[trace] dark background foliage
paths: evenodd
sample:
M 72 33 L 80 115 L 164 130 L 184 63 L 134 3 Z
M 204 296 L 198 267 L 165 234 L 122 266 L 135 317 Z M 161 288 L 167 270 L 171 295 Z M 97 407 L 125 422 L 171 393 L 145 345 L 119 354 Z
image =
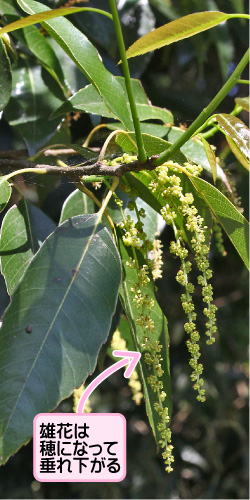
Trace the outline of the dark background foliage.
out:
M 216 344 L 209 348 L 202 346 L 202 358 L 208 400 L 203 404 L 197 402 L 189 378 L 190 372 L 183 328 L 184 316 L 179 298 L 181 291 L 175 277 L 179 264 L 168 251 L 172 235 L 168 228 L 161 235 L 164 246 L 164 276 L 158 283 L 158 299 L 168 318 L 171 341 L 172 388 L 174 407 L 172 425 L 175 460 L 174 472 L 169 475 L 165 473 L 161 458 L 157 457 L 155 445 L 145 414 L 144 404 L 138 407 L 131 401 L 130 391 L 121 372 L 115 374 L 95 391 L 91 404 L 93 412 L 121 412 L 126 416 L 128 429 L 127 452 L 127 477 L 120 483 L 38 483 L 32 476 L 32 442 L 21 449 L 0 471 L 0 498 L 80 498 L 238 498 L 248 498 L 248 359 L 247 355 L 248 331 L 247 307 L 248 303 L 248 273 L 229 241 L 225 238 L 226 258 L 220 255 L 213 241 L 211 248 L 211 266 L 214 270 L 213 282 L 215 302 L 218 308 L 218 334 Z M 232 20 L 227 23 L 195 37 L 130 61 L 132 76 L 141 79 L 152 104 L 168 108 L 174 113 L 175 124 L 184 123 L 189 124 L 218 91 L 245 51 L 248 37 L 247 25 L 244 20 Z M 118 2 L 127 47 L 137 38 L 153 28 L 188 13 L 205 10 L 221 10 L 226 12 L 247 11 L 247 3 L 242 0 L 189 0 L 152 0 L 148 2 L 128 0 Z M 88 13 L 74 16 L 74 21 L 99 49 L 106 67 L 115 74 L 120 74 L 116 63 L 119 58 L 114 32 L 108 19 Z M 229 151 L 222 135 L 217 134 L 211 142 L 215 144 L 240 197 L 245 216 L 248 217 L 248 194 L 246 173 Z M 62 204 L 73 187 L 69 182 L 60 182 L 55 188 L 38 180 L 38 192 L 47 190 L 51 193 L 44 197 L 42 208 L 57 222 Z M 85 114 L 71 121 L 70 129 L 73 141 L 84 137 L 100 119 Z M 19 137 L 12 134 L 7 124 L 1 124 L 0 149 L 7 149 L 22 144 Z M 237 85 L 219 108 L 221 112 L 229 112 L 233 109 L 235 97 L 246 96 L 246 86 Z M 84 85 L 84 78 L 78 72 L 70 75 L 73 92 Z M 61 402 L 57 411 L 72 412 L 72 400 Z M 89 5 L 108 9 L 108 1 L 92 0 Z M 47 6 L 58 7 L 66 2 L 47 0 Z M 202 298 L 196 294 L 195 300 L 202 313 Z M 2 291 L 1 311 L 6 304 L 6 297 Z M 35 178 L 29 178 L 27 186 L 32 190 Z M 240 119 L 248 120 L 243 112 Z M 56 52 L 61 56 L 61 48 Z

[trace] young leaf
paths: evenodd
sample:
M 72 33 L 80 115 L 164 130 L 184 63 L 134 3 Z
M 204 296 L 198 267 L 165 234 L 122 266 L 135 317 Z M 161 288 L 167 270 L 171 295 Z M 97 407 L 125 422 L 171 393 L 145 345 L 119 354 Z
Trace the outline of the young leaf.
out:
M 250 151 L 249 147 L 250 135 L 250 131 L 248 127 L 237 117 L 227 114 L 219 114 L 215 116 L 220 127 L 224 133 L 230 139 L 229 146 L 232 141 L 241 152 L 246 159 L 250 160 Z
M 53 9 L 44 9 L 44 11 L 39 11 L 43 13 L 36 13 L 8 24 L 7 26 L 1 27 L 0 36 L 6 33 L 12 32 L 19 29 L 32 25 L 33 25 L 59 17 L 68 15 L 83 11 L 89 10 L 89 8 L 83 7 L 69 7 L 71 8 L 65 7 L 67 8 Z M 22 1 L 20 0 L 19 4 L 25 11 L 26 4 L 25 0 Z M 103 11 L 99 11 L 106 15 L 109 16 L 111 15 Z M 28 7 L 29 2 L 27 2 Z
M 239 16 L 232 14 L 228 14 L 221 12 L 206 11 L 206 12 L 193 13 L 170 22 L 165 25 L 160 27 L 138 39 L 135 43 L 130 46 L 126 53 L 128 58 L 138 56 L 178 41 L 192 36 L 196 34 L 209 29 L 227 20 Z
M 248 97 L 241 98 L 237 98 L 236 97 L 235 102 L 244 109 L 249 112 L 249 95 Z
M 12 295 L 20 280 L 27 268 L 32 258 L 40 247 L 42 243 L 55 229 L 56 225 L 39 209 L 24 199 L 19 202 L 18 206 L 12 206 L 5 216 L 2 224 L 0 246 L 1 268 L 2 274 L 4 275 L 7 288 L 9 295 Z
M 77 190 L 73 191 L 64 202 L 61 213 L 60 220 L 59 224 L 72 217 L 77 215 L 90 214 L 95 213 L 95 205 L 92 199 L 91 199 L 84 193 L 77 189 Z
M 208 205 L 216 219 L 218 220 L 232 242 L 248 269 L 249 269 L 249 223 L 228 199 L 217 189 L 202 179 L 197 177 L 190 176 L 190 180 Z
M 0 177 L 0 212 L 3 211 L 9 200 L 11 195 L 11 188 L 8 181 L 6 181 L 4 176 Z
M 3 463 L 32 436 L 32 423 L 36 413 L 52 411 L 61 400 L 69 396 L 75 387 L 79 387 L 86 377 L 94 371 L 101 346 L 107 338 L 116 304 L 121 275 L 121 267 L 118 252 L 109 233 L 98 221 L 98 215 L 76 216 L 57 228 L 45 241 L 31 263 L 13 295 L 11 303 L 4 316 L 0 336 L 0 462 Z
M 124 264 L 124 273 L 120 291 L 120 296 L 121 302 L 127 316 L 134 345 L 137 351 L 142 352 L 144 343 L 145 329 L 137 324 L 136 321 L 140 311 L 136 308 L 134 300 L 135 295 L 131 290 L 138 281 L 138 273 L 137 269 L 132 269 L 125 264 L 134 256 L 130 247 L 125 247 L 119 236 L 119 244 L 122 261 Z M 147 294 L 148 298 L 152 299 L 155 302 L 150 311 L 150 317 L 153 321 L 155 326 L 155 331 L 152 333 L 146 330 L 146 335 L 153 341 L 158 341 L 162 346 L 161 355 L 164 374 L 162 378 L 163 388 L 167 395 L 163 405 L 169 407 L 169 415 L 171 415 L 172 406 L 171 395 L 170 370 L 169 357 L 169 338 L 166 318 L 159 306 L 155 297 L 154 286 L 152 280 L 143 287 L 143 293 Z M 152 375 L 152 371 L 145 361 L 143 354 L 139 363 L 140 376 L 142 380 L 147 413 L 157 445 L 162 437 L 156 425 L 160 422 L 160 418 L 154 407 L 154 403 L 158 402 L 157 395 L 152 389 L 148 381 L 148 377 Z M 140 252 L 136 252 L 140 267 L 145 263 Z
M 249 161 L 243 153 L 242 151 L 232 139 L 228 136 L 226 136 L 226 139 L 231 150 L 240 163 L 249 171 Z
M 216 183 L 217 175 L 217 167 L 216 158 L 215 154 L 210 145 L 203 137 L 201 134 L 200 137 L 204 146 L 204 148 L 206 152 L 207 158 L 211 167 L 212 174 L 213 178 L 214 184 Z
M 122 88 L 111 73 L 107 71 L 102 62 L 98 53 L 94 47 L 86 37 L 66 19 L 62 18 L 58 18 L 51 21 L 43 22 L 42 24 L 48 32 L 57 42 L 71 58 L 88 79 L 95 87 L 110 111 L 120 120 L 121 120 L 128 129 L 133 130 L 133 126 L 130 118 Z M 49 11 L 48 7 L 37 1 L 31 0 L 17 0 L 20 7 L 30 14 L 37 14 Z
M 7 104 L 10 98 L 12 86 L 12 75 L 10 61 L 3 41 L 0 36 L 0 65 L 1 69 L 0 74 L 0 113 Z

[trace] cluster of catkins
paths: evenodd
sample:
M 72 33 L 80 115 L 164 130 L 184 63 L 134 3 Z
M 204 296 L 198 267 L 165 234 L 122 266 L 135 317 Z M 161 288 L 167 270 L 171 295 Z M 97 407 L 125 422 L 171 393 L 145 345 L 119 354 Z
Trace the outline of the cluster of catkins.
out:
M 209 246 L 206 242 L 206 227 L 203 220 L 194 204 L 194 198 L 192 193 L 184 193 L 181 183 L 180 170 L 180 165 L 171 161 L 155 169 L 154 177 L 149 186 L 152 191 L 157 193 L 166 201 L 166 205 L 161 209 L 161 215 L 168 225 L 172 226 L 176 240 L 170 243 L 170 252 L 176 255 L 180 259 L 181 263 L 180 269 L 177 274 L 176 279 L 180 285 L 182 285 L 185 291 L 181 296 L 182 306 L 188 321 L 185 323 L 184 328 L 189 337 L 186 343 L 191 356 L 190 365 L 193 370 L 191 375 L 191 379 L 194 383 L 194 389 L 198 391 L 197 399 L 200 401 L 205 401 L 204 381 L 201 377 L 203 370 L 203 365 L 199 363 L 200 353 L 199 341 L 200 336 L 197 330 L 196 321 L 197 316 L 192 297 L 195 288 L 189 279 L 189 275 L 192 268 L 192 264 L 188 259 L 188 251 L 185 245 L 185 235 L 183 231 L 178 228 L 176 223 L 177 213 L 181 214 L 184 227 L 191 247 L 193 252 L 197 267 L 200 273 L 197 279 L 198 283 L 202 286 L 202 291 L 203 301 L 207 304 L 204 308 L 204 314 L 207 318 L 206 326 L 207 344 L 212 344 L 215 340 L 214 335 L 216 331 L 215 318 L 216 306 L 212 304 L 213 298 L 213 294 L 212 285 L 208 282 L 212 275 L 208 260 Z M 201 173 L 202 168 L 196 165 L 187 164 L 183 165 L 187 173 L 196 176 Z
M 207 318 L 206 325 L 207 344 L 212 344 L 215 340 L 214 335 L 216 331 L 215 318 L 216 307 L 213 303 L 213 290 L 209 281 L 212 275 L 208 261 L 209 245 L 206 240 L 206 226 L 195 205 L 192 193 L 184 192 L 182 181 L 183 169 L 185 174 L 200 175 L 202 168 L 196 165 L 186 164 L 182 166 L 170 161 L 156 168 L 151 175 L 151 181 L 148 188 L 162 200 L 161 214 L 166 223 L 173 228 L 175 239 L 170 245 L 170 252 L 179 257 L 181 264 L 175 280 L 184 288 L 181 298 L 182 306 L 187 316 L 187 321 L 183 327 L 188 335 L 187 345 L 191 358 L 189 362 L 192 369 L 191 379 L 194 383 L 194 389 L 198 392 L 197 399 L 201 401 L 205 401 L 204 381 L 202 377 L 203 367 L 199 361 L 200 355 L 199 341 L 200 337 L 196 324 L 196 313 L 192 297 L 194 292 L 194 285 L 190 281 L 189 276 L 192 266 L 188 257 L 187 240 L 192 250 L 199 271 L 198 283 L 202 288 L 203 301 L 205 302 L 204 313 Z M 137 280 L 130 290 L 132 294 L 135 312 L 135 323 L 143 332 L 140 348 L 144 354 L 144 360 L 149 369 L 148 382 L 156 396 L 154 408 L 160 418 L 157 428 L 161 436 L 159 444 L 164 449 L 163 456 L 168 473 L 172 470 L 173 461 L 168 409 L 164 404 L 167 395 L 163 390 L 162 378 L 164 374 L 164 368 L 161 355 L 162 346 L 154 336 L 156 328 L 150 314 L 155 301 L 146 293 L 145 288 L 151 276 L 155 279 L 162 277 L 162 246 L 159 239 L 149 241 L 143 229 L 143 221 L 145 214 L 143 209 L 138 210 L 135 201 L 136 194 L 135 190 L 127 185 L 123 185 L 124 189 L 131 198 L 129 208 L 137 213 L 137 222 L 129 214 L 125 215 L 122 208 L 122 200 L 116 199 L 120 208 L 123 220 L 120 226 L 123 230 L 123 243 L 132 248 L 134 258 L 130 258 L 126 265 L 137 270 Z M 122 158 L 116 159 L 112 163 L 132 162 L 135 158 L 125 154 Z M 146 264 L 139 266 L 135 249 L 139 249 L 143 254 Z M 181 229 L 179 222 L 181 217 L 182 224 Z

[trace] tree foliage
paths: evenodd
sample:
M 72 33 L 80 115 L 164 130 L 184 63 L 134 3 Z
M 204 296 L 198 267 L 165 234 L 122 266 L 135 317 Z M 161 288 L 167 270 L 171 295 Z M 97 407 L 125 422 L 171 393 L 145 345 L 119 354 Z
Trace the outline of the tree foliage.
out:
M 193 296 L 197 286 L 203 298 L 207 347 L 216 340 L 216 307 L 213 302 L 212 273 L 209 254 L 212 236 L 216 237 L 219 249 L 223 254 L 222 231 L 228 236 L 240 257 L 248 269 L 248 223 L 238 206 L 234 191 L 219 159 L 207 139 L 218 132 L 223 132 L 231 150 L 242 165 L 248 169 L 249 151 L 249 130 L 238 115 L 247 104 L 239 99 L 231 113 L 217 113 L 217 108 L 239 79 L 248 61 L 247 52 L 216 96 L 186 130 L 174 126 L 174 112 L 151 104 L 139 79 L 130 77 L 127 58 L 140 55 L 212 28 L 227 20 L 248 17 L 244 13 L 203 12 L 188 14 L 146 34 L 130 46 L 126 56 L 115 0 L 105 1 L 107 12 L 93 7 L 51 9 L 47 5 L 31 0 L 3 1 L 0 7 L 4 22 L 0 32 L 0 106 L 2 117 L 11 127 L 16 149 L 0 152 L 0 207 L 3 212 L 0 246 L 1 268 L 10 302 L 3 314 L 0 335 L 0 460 L 2 464 L 32 437 L 32 421 L 36 414 L 53 410 L 92 374 L 104 351 L 111 355 L 107 347 L 116 328 L 125 342 L 142 353 L 139 369 L 149 423 L 168 472 L 172 471 L 171 416 L 172 412 L 168 322 L 158 303 L 154 281 L 162 276 L 162 248 L 159 238 L 160 221 L 172 229 L 173 239 L 170 244 L 170 252 L 178 257 L 180 264 L 176 279 L 180 287 L 181 303 L 187 318 L 184 326 L 192 371 L 191 378 L 199 401 L 205 401 L 203 366 L 200 360 L 200 331 Z M 97 34 L 90 34 L 89 24 L 84 25 L 84 18 L 98 20 L 104 13 L 105 36 L 117 37 L 124 76 L 116 76 L 108 70 L 98 52 L 100 41 Z M 78 189 L 64 198 L 61 213 L 52 221 L 42 209 L 43 200 L 54 192 L 55 182 L 66 177 Z M 89 115 L 93 125 L 92 132 L 83 140 L 72 142 L 70 121 L 79 117 L 79 113 Z M 26 179 L 30 174 L 37 184 L 32 203 L 32 189 L 26 190 L 20 179 Z M 99 149 L 91 146 L 91 141 L 102 133 L 104 141 Z M 80 17 L 65 19 L 65 15 L 76 13 Z M 195 281 L 190 269 L 196 265 Z M 138 65 L 145 66 L 146 54 Z M 11 191 L 16 200 L 10 204 Z

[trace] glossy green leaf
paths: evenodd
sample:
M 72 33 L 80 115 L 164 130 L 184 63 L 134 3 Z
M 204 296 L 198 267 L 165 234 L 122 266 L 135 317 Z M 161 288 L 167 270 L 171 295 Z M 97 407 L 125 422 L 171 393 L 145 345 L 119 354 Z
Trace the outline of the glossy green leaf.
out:
M 210 165 L 214 183 L 216 183 L 217 175 L 217 168 L 216 157 L 214 152 L 209 143 L 204 139 L 202 135 L 200 137 L 202 142 Z
M 241 98 L 237 98 L 236 97 L 235 102 L 239 105 L 244 109 L 249 112 L 249 95 L 248 97 Z
M 93 85 L 88 85 L 80 90 L 61 105 L 53 112 L 50 118 L 52 119 L 56 117 L 64 115 L 68 113 L 76 111 L 80 111 L 94 114 L 110 118 L 114 118 L 114 114 L 108 109 L 101 97 Z
M 12 75 L 10 61 L 3 41 L 0 37 L 0 69 L 1 67 L 0 76 L 0 113 L 7 104 L 9 100 L 11 95 L 12 83 Z
M 0 177 L 0 212 L 5 208 L 10 198 L 11 194 L 11 188 L 8 181 L 5 180 L 5 177 Z
M 107 71 L 102 62 L 97 51 L 85 36 L 66 19 L 62 18 L 52 20 L 42 23 L 48 32 L 57 42 L 71 58 L 88 79 L 95 87 L 101 96 L 109 110 L 120 120 L 121 120 L 128 129 L 133 129 L 122 88 L 111 73 Z M 49 11 L 48 7 L 34 0 L 18 0 L 18 3 L 23 10 L 30 14 L 45 12 Z
M 54 112 L 51 117 L 52 118 L 74 111 L 82 111 L 110 118 L 115 118 L 114 114 L 110 112 L 93 85 L 89 85 L 78 91 L 75 95 L 71 97 L 56 110 Z M 137 110 L 140 121 L 156 119 L 160 120 L 164 123 L 173 124 L 173 116 L 171 112 L 163 108 L 152 106 L 148 100 L 140 83 L 138 80 L 132 79 L 131 81 L 133 93 L 134 94 Z M 125 96 L 127 108 L 129 109 L 129 102 L 125 85 L 125 80 L 121 77 L 116 77 L 116 79 L 123 88 Z M 130 118 L 132 122 L 132 117 L 130 114 Z
M 248 127 L 237 117 L 227 114 L 219 114 L 215 116 L 220 127 L 227 137 L 233 141 L 247 159 L 250 160 L 250 151 L 249 147 L 250 135 L 250 131 Z
M 147 53 L 178 41 L 195 35 L 196 34 L 209 29 L 227 20 L 239 16 L 232 14 L 228 14 L 221 12 L 206 11 L 204 12 L 193 13 L 170 22 L 165 25 L 160 27 L 138 39 L 134 44 L 130 46 L 126 53 L 128 58 Z
M 79 387 L 86 377 L 94 371 L 101 346 L 107 338 L 116 304 L 121 275 L 120 259 L 112 239 L 106 228 L 99 224 L 97 215 L 75 216 L 61 225 L 45 241 L 35 256 L 13 295 L 11 303 L 4 316 L 0 336 L 0 460 L 2 464 L 32 436 L 33 419 L 37 413 L 52 411 L 61 400 L 69 396 L 75 387 Z
M 60 63 L 56 54 L 48 42 L 46 37 L 42 35 L 42 34 L 38 28 L 34 26 L 30 26 L 23 29 L 21 34 L 22 36 L 21 38 L 23 42 L 31 52 L 41 63 L 45 68 L 57 82 L 64 93 L 66 100 L 68 96 L 67 87 L 65 82 L 63 72 Z
M 46 11 L 39 11 L 43 13 L 36 13 L 26 17 L 20 19 L 1 28 L 0 32 L 0 36 L 6 33 L 12 32 L 19 29 L 46 21 L 59 17 L 64 16 L 78 12 L 86 11 L 91 9 L 90 8 L 82 7 L 72 7 L 68 8 L 63 7 L 59 9 L 43 9 Z M 29 5 L 28 1 L 26 6 L 26 0 L 20 1 L 19 4 L 24 10 Z M 101 12 L 104 13 L 104 11 Z
M 217 189 L 202 179 L 196 177 L 190 176 L 190 179 L 195 188 L 196 188 L 207 204 L 215 217 L 219 222 L 232 242 L 248 269 L 249 269 L 249 223 L 244 217 L 226 197 Z
M 48 118 L 54 108 L 62 102 L 50 92 L 45 84 L 41 74 L 41 67 L 30 62 L 30 58 L 24 58 L 19 58 L 18 62 L 13 71 L 13 87 L 11 99 L 4 111 L 4 116 L 11 126 L 21 134 L 28 148 L 30 155 L 34 154 L 38 148 L 44 145 L 54 134 L 61 119 L 58 118 L 49 122 Z
M 18 206 L 13 205 L 5 216 L 2 224 L 0 244 L 1 271 L 4 276 L 9 295 L 12 295 L 20 280 L 27 268 L 32 258 L 38 250 L 45 239 L 55 230 L 56 226 L 49 217 L 45 215 L 42 211 L 24 199 L 19 202 Z
M 57 42 L 52 38 L 48 36 L 47 40 L 53 50 L 56 54 L 60 62 L 63 72 L 65 81 L 69 90 L 69 95 L 72 95 L 85 86 L 89 83 L 87 79 L 81 70 L 77 67 L 75 63 Z
M 73 191 L 64 202 L 61 213 L 60 220 L 60 224 L 66 220 L 74 216 L 86 214 L 91 214 L 95 212 L 95 205 L 92 199 L 91 199 L 84 193 L 77 189 L 77 190 Z
M 119 236 L 119 244 L 122 261 L 124 264 L 124 274 L 120 291 L 120 296 L 121 302 L 127 316 L 132 336 L 136 351 L 142 352 L 142 346 L 144 343 L 145 329 L 137 324 L 135 320 L 140 311 L 135 306 L 134 300 L 134 295 L 131 291 L 138 279 L 138 274 L 137 269 L 131 269 L 126 264 L 130 257 L 134 258 L 132 251 L 130 247 L 125 247 Z M 158 340 L 163 347 L 161 351 L 162 363 L 164 374 L 162 378 L 163 388 L 167 395 L 163 405 L 169 407 L 169 414 L 171 415 L 172 406 L 171 395 L 169 352 L 169 337 L 167 325 L 167 321 L 161 309 L 158 304 L 155 295 L 154 286 L 152 280 L 143 287 L 143 293 L 147 294 L 154 302 L 153 306 L 150 310 L 150 318 L 154 321 L 155 329 L 153 333 L 147 332 L 147 336 L 153 340 Z M 157 443 L 161 438 L 157 426 L 159 422 L 159 416 L 154 407 L 154 403 L 158 400 L 157 395 L 152 389 L 148 382 L 147 378 L 152 372 L 146 363 L 142 354 L 139 365 L 140 376 L 142 380 L 147 413 L 152 430 Z M 136 252 L 140 267 L 145 263 L 140 252 Z
M 170 146 L 169 142 L 159 138 L 147 134 L 143 134 L 143 140 L 145 149 L 148 157 L 159 154 L 164 151 Z M 124 152 L 131 153 L 136 153 L 135 149 L 132 143 L 128 138 L 128 137 L 123 134 L 119 134 L 116 138 L 117 144 L 121 147 Z M 181 164 L 187 161 L 187 160 L 183 154 L 177 151 L 171 158 L 171 160 L 175 161 Z M 135 141 L 135 133 L 129 133 L 129 136 Z

